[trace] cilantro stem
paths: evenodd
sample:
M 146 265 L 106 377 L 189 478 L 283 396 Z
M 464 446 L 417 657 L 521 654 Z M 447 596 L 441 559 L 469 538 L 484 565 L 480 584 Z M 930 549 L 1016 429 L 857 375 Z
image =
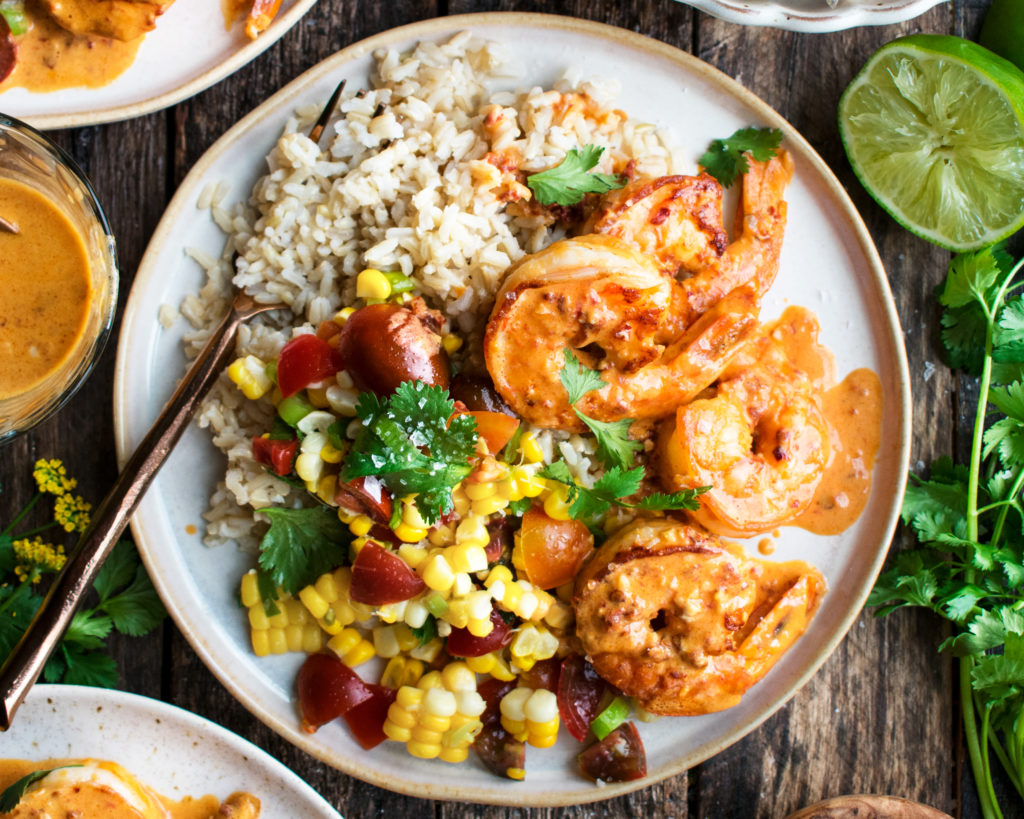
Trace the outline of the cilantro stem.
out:
M 971 683 L 971 672 L 974 662 L 973 657 L 968 655 L 961 658 L 959 674 L 961 705 L 970 760 L 984 819 L 1003 819 L 1003 815 L 995 800 L 986 764 L 987 752 L 980 748 L 979 732 L 976 719 L 973 689 Z
M 995 810 L 998 817 L 1003 816 L 998 805 L 994 791 L 990 761 L 989 750 L 991 739 L 989 735 L 991 709 L 987 706 L 979 708 L 982 716 L 979 740 L 985 777 L 983 783 L 988 799 Z M 974 707 L 980 707 L 974 699 L 972 694 L 972 702 Z
M 32 509 L 42 496 L 43 492 L 37 492 L 21 511 L 0 534 L 1 535 L 7 535 L 11 533 L 14 528 Z
M 1024 469 L 1021 469 L 1016 478 L 1013 486 L 1008 496 L 1010 500 L 992 504 L 986 507 L 979 509 L 979 514 L 985 510 L 999 506 L 1001 507 L 992 535 L 991 540 L 992 545 L 998 545 L 1001 538 L 1002 532 L 1006 518 L 1010 509 L 1017 507 L 1016 499 L 1024 485 Z
M 20 533 L 19 538 L 28 538 L 50 529 L 59 524 L 55 521 L 51 521 L 48 523 L 43 525 L 22 533 Z
M 34 575 L 27 578 L 23 581 L 20 584 L 2 604 L 0 604 L 0 614 L 2 614 L 8 609 L 19 599 L 23 596 L 23 592 L 29 587 L 34 576 Z

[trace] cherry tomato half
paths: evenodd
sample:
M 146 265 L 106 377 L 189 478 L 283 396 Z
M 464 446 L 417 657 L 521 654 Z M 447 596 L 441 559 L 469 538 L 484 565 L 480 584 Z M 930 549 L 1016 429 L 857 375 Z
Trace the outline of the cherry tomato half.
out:
M 617 782 L 639 779 L 647 775 L 647 767 L 645 750 L 641 739 L 633 723 L 627 722 L 612 732 L 602 740 L 590 746 L 579 755 L 578 759 L 580 771 L 588 778 L 594 781 Z
M 572 580 L 583 562 L 593 552 L 593 535 L 582 521 L 571 519 L 562 521 L 551 518 L 541 508 L 533 507 L 524 513 L 519 539 L 524 565 L 524 571 L 527 580 L 542 589 L 554 588 Z
M 383 726 L 391 704 L 395 701 L 397 694 L 396 690 L 375 684 L 366 683 L 371 692 L 371 697 L 350 709 L 342 715 L 356 739 L 364 749 L 369 750 L 380 744 L 387 738 L 383 730 Z
M 303 729 L 312 734 L 322 725 L 344 714 L 354 707 L 370 699 L 372 695 L 371 689 L 354 671 L 332 654 L 318 653 L 308 656 L 299 671 L 296 682 Z
M 583 657 L 575 653 L 566 657 L 563 661 L 558 683 L 557 698 L 559 710 L 563 723 L 572 735 L 581 742 L 586 738 L 592 721 L 597 716 L 606 687 L 606 683 Z
M 508 626 L 498 611 L 492 609 L 491 615 L 492 629 L 490 633 L 482 638 L 474 635 L 466 628 L 452 628 L 447 640 L 446 647 L 448 653 L 453 656 L 460 657 L 475 657 L 482 656 L 507 645 L 511 642 L 513 636 Z
M 294 460 L 298 450 L 299 443 L 297 439 L 283 440 L 266 438 L 261 436 L 254 436 L 252 444 L 253 456 L 258 463 L 268 467 L 279 476 L 286 476 L 291 473 Z
M 391 518 L 393 507 L 391 495 L 377 476 L 359 477 L 347 482 L 338 482 L 335 491 L 335 501 L 338 506 L 354 514 L 368 515 L 375 523 L 388 524 Z
M 410 599 L 424 590 L 426 586 L 422 579 L 398 556 L 392 553 L 373 541 L 368 541 L 362 548 L 353 563 L 350 590 L 350 596 L 353 601 L 376 606 L 399 602 Z
M 335 374 L 344 368 L 344 362 L 338 350 L 316 335 L 304 334 L 292 339 L 282 349 L 277 362 L 277 375 L 278 385 L 284 397 L 288 397 L 307 386 Z

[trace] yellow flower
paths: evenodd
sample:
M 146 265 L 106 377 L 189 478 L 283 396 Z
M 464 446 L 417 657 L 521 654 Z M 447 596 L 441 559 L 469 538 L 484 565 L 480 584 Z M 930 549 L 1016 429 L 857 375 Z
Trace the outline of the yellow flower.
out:
M 83 497 L 64 494 L 57 498 L 54 505 L 54 520 L 68 532 L 82 532 L 89 525 L 90 519 L 89 513 L 92 507 Z
M 64 565 L 66 561 L 64 547 L 60 545 L 56 546 L 46 543 L 39 536 L 31 539 L 25 538 L 14 541 L 12 545 L 15 555 L 20 561 L 15 570 L 17 577 L 23 582 L 30 577 L 33 583 L 37 582 L 42 572 L 47 571 L 59 571 Z
M 35 464 L 33 475 L 41 491 L 60 496 L 74 488 L 77 484 L 76 479 L 67 477 L 65 465 L 58 459 L 45 460 L 40 458 Z

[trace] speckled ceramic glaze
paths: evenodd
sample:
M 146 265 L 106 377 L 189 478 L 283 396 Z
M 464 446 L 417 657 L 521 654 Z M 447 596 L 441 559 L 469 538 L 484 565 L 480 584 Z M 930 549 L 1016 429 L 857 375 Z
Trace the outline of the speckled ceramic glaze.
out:
M 43 130 L 91 125 L 136 117 L 162 109 L 188 98 L 228 76 L 271 46 L 315 4 L 316 0 L 283 0 L 280 11 L 269 28 L 253 41 L 246 37 L 241 21 L 226 31 L 220 2 L 216 0 L 178 0 L 159 18 L 156 28 L 147 35 L 131 67 L 111 83 L 99 88 L 72 88 L 46 93 L 31 93 L 22 88 L 11 88 L 0 93 L 0 110 Z
M 867 232 L 841 186 L 803 138 L 766 105 L 729 78 L 688 54 L 637 34 L 598 24 L 542 15 L 486 14 L 431 20 L 384 33 L 350 47 L 311 69 L 231 129 L 194 167 L 175 196 L 142 261 L 124 318 L 115 378 L 115 420 L 118 450 L 123 458 L 141 438 L 183 373 L 182 321 L 164 331 L 155 319 L 161 304 L 177 305 L 185 293 L 199 289 L 204 274 L 182 249 L 193 246 L 218 255 L 225 239 L 196 202 L 207 182 L 230 180 L 226 203 L 246 199 L 287 116 L 297 106 L 323 102 L 342 76 L 356 89 L 367 83 L 372 51 L 387 46 L 404 49 L 423 38 L 442 39 L 463 28 L 506 45 L 526 75 L 505 85 L 552 84 L 565 70 L 621 80 L 620 106 L 636 119 L 664 126 L 694 164 L 710 140 L 751 124 L 781 127 L 797 170 L 787 194 L 789 216 L 780 273 L 763 306 L 762 319 L 776 318 L 787 304 L 803 304 L 819 313 L 823 341 L 835 351 L 840 376 L 857 367 L 870 367 L 881 377 L 885 419 L 872 496 L 861 520 L 840 536 L 824 538 L 793 528 L 781 530 L 775 558 L 809 560 L 821 568 L 832 588 L 807 633 L 735 709 L 697 718 L 665 719 L 640 726 L 651 772 L 646 779 L 596 788 L 574 770 L 579 747 L 564 730 L 555 749 L 527 752 L 527 779 L 519 783 L 489 775 L 474 758 L 462 766 L 414 759 L 396 742 L 363 752 L 339 720 L 311 735 L 301 732 L 293 704 L 294 676 L 303 658 L 296 655 L 257 660 L 250 652 L 245 612 L 235 602 L 240 575 L 252 565 L 252 557 L 231 548 L 207 549 L 188 526 L 203 527 L 201 515 L 225 464 L 202 429 L 190 429 L 165 466 L 132 523 L 137 542 L 156 585 L 178 625 L 216 675 L 253 713 L 293 743 L 344 771 L 387 788 L 426 797 L 525 805 L 559 805 L 601 799 L 639 788 L 701 762 L 752 730 L 791 697 L 833 650 L 856 616 L 882 563 L 897 517 L 909 453 L 909 395 L 906 363 L 898 321 L 881 264 Z
M 293 772 L 257 747 L 229 731 L 194 714 L 159 701 L 119 691 L 76 686 L 38 684 L 31 690 L 10 730 L 0 739 L 0 757 L 32 760 L 87 757 L 117 761 L 155 791 L 177 802 L 189 796 L 212 794 L 223 800 L 234 791 L 246 791 L 260 798 L 263 818 L 302 817 L 306 819 L 341 819 L 340 815 Z
M 865 25 L 889 25 L 917 17 L 944 0 L 838 0 L 834 6 L 823 0 L 787 0 L 781 3 L 770 0 L 680 0 L 718 18 L 741 25 L 764 26 L 808 33 L 832 32 Z

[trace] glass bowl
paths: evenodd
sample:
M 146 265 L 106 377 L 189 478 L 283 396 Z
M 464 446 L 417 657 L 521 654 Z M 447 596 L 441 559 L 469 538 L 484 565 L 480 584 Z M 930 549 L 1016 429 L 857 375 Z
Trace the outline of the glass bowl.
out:
M 45 224 L 53 225 L 54 237 L 61 232 L 67 235 L 67 225 L 58 231 L 56 221 L 62 213 L 81 240 L 87 265 L 85 296 L 69 296 L 68 304 L 78 308 L 77 330 L 59 348 L 64 354 L 32 376 L 5 382 L 0 373 L 0 444 L 44 420 L 66 403 L 87 377 L 102 352 L 113 321 L 117 301 L 118 277 L 115 242 L 103 211 L 90 184 L 73 159 L 38 131 L 13 118 L 0 113 L 0 183 L 7 181 L 19 184 L 4 186 L 11 193 L 28 187 L 60 212 Z M 8 346 L 2 353 L 8 355 L 36 355 L 36 345 L 31 343 L 25 353 L 25 338 L 36 338 L 30 335 L 15 339 L 13 335 L 0 336 L 0 346 L 11 345 L 14 338 L 21 346 Z M 5 310 L 19 311 L 9 306 L 0 308 L 0 322 L 18 322 L 23 316 L 5 314 Z M 0 213 L 0 217 L 17 227 L 17 215 Z M 23 279 L 7 281 L 17 289 Z M 41 289 L 37 300 L 45 301 L 46 297 Z M 25 276 L 31 270 L 9 274 Z M 0 231 L 13 232 L 0 223 Z

